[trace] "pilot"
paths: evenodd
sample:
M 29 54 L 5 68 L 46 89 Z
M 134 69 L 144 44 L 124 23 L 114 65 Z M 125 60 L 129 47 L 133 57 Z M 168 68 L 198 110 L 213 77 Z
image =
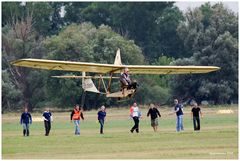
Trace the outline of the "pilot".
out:
M 127 68 L 125 68 L 123 73 L 120 77 L 121 87 L 123 90 L 124 88 L 131 89 L 136 89 L 138 84 L 137 83 L 136 81 L 131 81 L 129 74 L 129 69 Z

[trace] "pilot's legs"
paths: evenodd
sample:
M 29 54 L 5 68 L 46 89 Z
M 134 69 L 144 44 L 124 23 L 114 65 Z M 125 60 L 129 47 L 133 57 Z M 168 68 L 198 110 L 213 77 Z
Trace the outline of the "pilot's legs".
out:
M 128 85 L 127 89 L 136 89 L 138 84 L 136 83 L 138 82 L 134 82 L 132 83 L 129 85 Z
M 128 88 L 123 88 L 122 91 L 123 96 L 125 96 L 125 95 L 127 92 L 126 93 L 127 89 Z

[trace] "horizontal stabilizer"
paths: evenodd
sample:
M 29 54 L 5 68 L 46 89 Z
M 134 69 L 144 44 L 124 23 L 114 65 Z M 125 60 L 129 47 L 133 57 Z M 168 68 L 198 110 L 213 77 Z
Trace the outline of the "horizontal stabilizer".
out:
M 79 79 L 83 78 L 90 79 L 97 79 L 101 78 L 106 79 L 110 79 L 111 77 L 109 76 L 83 76 L 69 75 L 64 75 L 60 76 L 52 76 L 50 77 L 59 78 L 72 78 Z M 119 79 L 119 77 L 113 77 L 111 78 L 114 79 Z

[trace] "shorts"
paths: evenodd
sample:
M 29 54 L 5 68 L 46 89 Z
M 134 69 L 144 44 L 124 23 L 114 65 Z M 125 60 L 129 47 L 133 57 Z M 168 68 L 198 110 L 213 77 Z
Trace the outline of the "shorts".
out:
M 153 127 L 154 126 L 158 126 L 158 118 L 154 118 L 156 119 L 151 119 L 151 126 Z

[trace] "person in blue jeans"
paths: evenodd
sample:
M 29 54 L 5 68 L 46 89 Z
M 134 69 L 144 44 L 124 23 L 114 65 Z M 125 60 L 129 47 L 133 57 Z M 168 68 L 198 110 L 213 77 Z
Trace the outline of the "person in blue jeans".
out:
M 174 109 L 174 113 L 176 113 L 176 131 L 179 132 L 184 130 L 183 125 L 183 105 L 179 103 L 178 99 L 174 99 L 174 103 L 175 105 Z
M 106 113 L 105 106 L 101 106 L 100 110 L 98 112 L 98 120 L 100 124 L 100 134 L 103 134 L 104 120 L 105 122 Z
M 24 112 L 22 114 L 20 119 L 20 123 L 23 127 L 23 136 L 29 136 L 30 132 L 29 129 L 29 125 L 32 124 L 32 118 L 30 113 L 29 113 L 27 108 L 24 108 Z
M 81 108 L 80 109 L 79 105 L 76 105 L 73 111 L 72 112 L 70 118 L 72 123 L 72 119 L 74 121 L 75 129 L 75 135 L 80 135 L 80 119 L 82 118 L 84 120 L 83 114 Z

